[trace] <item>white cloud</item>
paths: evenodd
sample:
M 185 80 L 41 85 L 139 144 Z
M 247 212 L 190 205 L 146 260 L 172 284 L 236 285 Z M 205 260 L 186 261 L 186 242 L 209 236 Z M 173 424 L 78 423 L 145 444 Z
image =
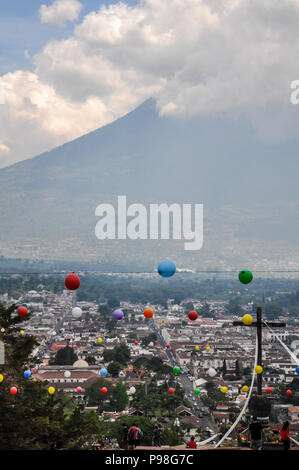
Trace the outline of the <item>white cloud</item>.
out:
M 62 26 L 68 21 L 74 21 L 78 19 L 81 9 L 82 11 L 83 5 L 77 0 L 56 0 L 49 6 L 44 4 L 40 7 L 39 11 L 40 19 L 41 23 L 47 23 Z
M 299 64 L 296 60 L 299 48 L 298 26 L 299 18 L 299 0 L 185 0 L 144 0 L 135 6 L 129 6 L 123 3 L 100 7 L 98 11 L 87 14 L 75 28 L 73 36 L 67 39 L 49 42 L 33 59 L 35 66 L 34 73 L 19 71 L 1 77 L 6 89 L 6 105 L 0 107 L 0 139 L 11 148 L 10 161 L 23 159 L 83 134 L 113 120 L 129 111 L 149 97 L 156 97 L 161 114 L 213 116 L 219 114 L 244 115 L 252 121 L 260 135 L 268 139 L 295 135 L 299 124 L 299 107 L 290 105 L 290 83 L 299 77 Z M 66 2 L 54 2 L 46 11 L 54 13 L 54 6 Z M 56 9 L 56 20 L 66 21 L 66 15 L 59 16 Z M 20 135 L 22 144 L 17 142 L 14 135 Z M 4 164 L 0 157 L 0 166 Z
M 6 145 L 0 142 L 0 152 L 7 153 L 11 152 L 10 151 L 10 148 Z

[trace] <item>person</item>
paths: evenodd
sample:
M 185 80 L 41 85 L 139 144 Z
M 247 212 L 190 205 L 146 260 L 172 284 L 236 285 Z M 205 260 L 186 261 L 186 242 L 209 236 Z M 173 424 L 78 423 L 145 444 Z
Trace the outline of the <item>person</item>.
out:
M 281 440 L 283 444 L 283 450 L 288 450 L 290 449 L 290 445 L 289 428 L 289 422 L 287 421 L 286 420 L 280 430 L 280 434 Z
M 261 450 L 262 448 L 262 436 L 264 436 L 264 432 L 261 423 L 260 424 L 255 416 L 254 416 L 252 420 L 252 423 L 250 424 L 248 433 L 248 437 L 250 437 L 250 446 L 252 450 Z
M 133 424 L 128 431 L 128 440 L 129 450 L 135 450 L 136 448 L 136 446 L 140 445 L 140 441 L 143 435 L 143 434 L 140 428 L 139 428 L 135 426 L 137 425 Z
M 161 447 L 160 437 L 161 435 L 161 428 L 160 430 L 157 424 L 156 424 L 153 431 L 153 446 L 157 447 Z
M 194 437 L 193 435 L 190 439 L 190 440 L 187 445 L 188 448 L 191 448 L 196 449 L 197 447 Z
M 128 424 L 123 423 L 122 428 L 123 433 L 123 437 L 122 441 L 123 447 L 124 450 L 128 450 L 128 433 L 129 429 L 127 425 Z

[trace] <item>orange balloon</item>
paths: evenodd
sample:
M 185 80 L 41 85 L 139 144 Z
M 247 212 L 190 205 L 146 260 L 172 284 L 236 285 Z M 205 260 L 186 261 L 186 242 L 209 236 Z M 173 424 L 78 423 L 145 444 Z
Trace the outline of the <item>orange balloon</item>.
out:
M 153 313 L 154 315 L 153 311 L 149 308 L 148 308 L 144 310 L 144 314 L 145 318 L 149 319 L 149 318 L 153 317 Z

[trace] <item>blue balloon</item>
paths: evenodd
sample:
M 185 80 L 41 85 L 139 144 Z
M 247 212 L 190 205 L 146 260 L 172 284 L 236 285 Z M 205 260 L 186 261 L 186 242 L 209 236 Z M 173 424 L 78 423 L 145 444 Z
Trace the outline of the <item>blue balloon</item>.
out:
M 296 373 L 299 374 L 299 366 L 297 366 L 296 369 Z
M 100 370 L 100 375 L 104 377 L 107 376 L 108 372 L 107 369 L 103 368 Z
M 163 277 L 170 277 L 174 275 L 176 271 L 176 267 L 174 263 L 172 261 L 168 260 L 165 260 L 161 262 L 158 267 L 158 273 Z
M 29 378 L 31 376 L 31 372 L 32 371 L 28 370 L 24 372 L 24 376 L 25 378 Z

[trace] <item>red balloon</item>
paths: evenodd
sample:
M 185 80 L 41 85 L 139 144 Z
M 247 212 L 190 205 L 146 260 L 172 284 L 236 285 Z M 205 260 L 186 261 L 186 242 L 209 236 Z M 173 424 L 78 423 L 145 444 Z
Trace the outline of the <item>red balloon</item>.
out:
M 267 394 L 271 394 L 272 393 L 272 389 L 270 388 L 266 388 L 266 392 Z
M 292 391 L 291 390 L 287 390 L 286 392 L 287 396 L 291 396 L 292 395 Z
M 168 349 L 170 346 L 171 345 L 167 344 L 164 346 Z
M 101 393 L 103 394 L 107 394 L 107 390 L 108 391 L 106 387 L 102 387 L 104 388 L 101 388 Z
M 13 395 L 15 395 L 17 392 L 17 388 L 15 387 L 11 387 L 10 389 L 10 393 Z
M 136 339 L 134 342 L 135 345 L 138 345 L 138 341 Z
M 175 391 L 171 386 L 168 391 L 169 394 L 173 395 L 175 392 Z
M 28 312 L 27 308 L 23 306 L 20 306 L 17 311 L 19 316 L 19 317 L 23 318 L 27 316 Z
M 141 374 L 142 370 L 138 370 L 137 373 L 140 374 Z
M 65 279 L 65 285 L 67 289 L 71 290 L 75 290 L 79 288 L 80 284 L 80 279 L 77 274 L 73 273 L 70 274 L 69 273 Z
M 188 315 L 189 319 L 193 321 L 195 321 L 198 317 L 198 315 L 196 311 L 190 311 Z

